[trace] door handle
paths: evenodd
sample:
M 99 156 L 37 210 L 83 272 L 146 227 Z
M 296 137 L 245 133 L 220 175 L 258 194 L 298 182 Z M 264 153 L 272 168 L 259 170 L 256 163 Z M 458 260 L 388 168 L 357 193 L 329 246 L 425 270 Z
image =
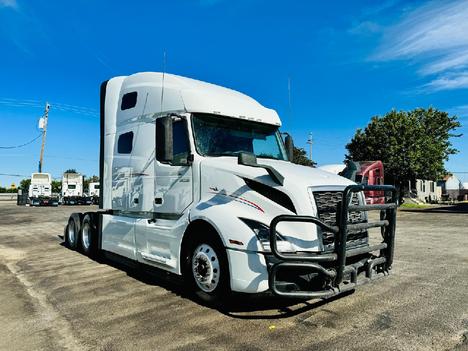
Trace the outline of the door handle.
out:
M 134 200 L 133 200 L 135 204 L 138 204 L 139 203 L 139 199 L 138 198 L 134 198 Z
M 154 201 L 155 201 L 155 204 L 162 204 L 162 198 L 158 197 L 156 197 Z

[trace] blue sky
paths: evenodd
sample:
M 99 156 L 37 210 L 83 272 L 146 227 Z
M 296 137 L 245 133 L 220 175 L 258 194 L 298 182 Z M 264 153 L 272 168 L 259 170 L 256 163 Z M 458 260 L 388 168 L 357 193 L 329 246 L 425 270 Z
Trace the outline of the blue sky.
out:
M 66 168 L 74 168 L 87 175 L 98 174 L 99 130 L 99 84 L 110 77 L 142 71 L 162 71 L 163 53 L 167 54 L 167 71 L 232 88 L 252 96 L 266 106 L 276 109 L 283 120 L 283 130 L 292 132 L 297 146 L 304 147 L 309 132 L 313 133 L 313 157 L 319 164 L 340 163 L 344 157 L 346 144 L 357 128 L 366 126 L 371 116 L 383 114 L 393 108 L 401 110 L 432 106 L 458 115 L 464 125 L 459 131 L 468 134 L 468 73 L 468 1 L 336 1 L 332 2 L 243 0 L 104 1 L 46 1 L 0 0 L 0 146 L 18 145 L 38 136 L 37 122 L 47 100 L 51 105 L 43 170 L 58 178 Z M 37 169 L 41 140 L 22 148 L 0 150 L 0 173 L 28 175 Z M 465 136 L 453 142 L 461 152 L 450 159 L 446 168 L 452 171 L 468 171 L 468 142 Z M 0 175 L 0 186 L 18 182 L 22 178 Z M 291 82 L 291 105 L 288 98 L 288 77 Z

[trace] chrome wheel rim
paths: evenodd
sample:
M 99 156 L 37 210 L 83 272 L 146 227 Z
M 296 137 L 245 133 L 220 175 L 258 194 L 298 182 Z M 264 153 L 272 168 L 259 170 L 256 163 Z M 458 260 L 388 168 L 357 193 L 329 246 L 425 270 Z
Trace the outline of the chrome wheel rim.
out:
M 76 233 L 75 234 L 75 229 L 73 221 L 71 221 L 68 226 L 68 230 L 67 232 L 68 236 L 68 240 L 71 244 L 75 243 Z
M 200 244 L 195 250 L 192 259 L 192 273 L 198 287 L 205 292 L 211 292 L 215 290 L 219 283 L 220 275 L 220 267 L 219 260 L 214 249 L 210 246 L 206 244 Z
M 90 238 L 91 234 L 90 231 L 90 226 L 89 222 L 85 222 L 83 225 L 82 234 L 82 243 L 85 250 L 89 249 L 90 243 Z

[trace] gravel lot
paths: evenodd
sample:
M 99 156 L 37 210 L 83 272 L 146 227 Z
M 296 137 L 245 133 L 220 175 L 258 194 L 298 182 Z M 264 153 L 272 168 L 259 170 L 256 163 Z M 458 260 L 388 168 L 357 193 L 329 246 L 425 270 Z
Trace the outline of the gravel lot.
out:
M 241 350 L 453 350 L 468 350 L 468 204 L 454 212 L 446 209 L 425 211 L 399 211 L 394 268 L 390 277 L 360 287 L 352 294 L 327 301 L 315 300 L 298 304 L 269 297 L 238 297 L 230 310 L 223 312 L 205 307 L 189 299 L 181 286 L 163 274 L 147 276 L 136 269 L 129 269 L 106 260 L 94 261 L 63 246 L 60 237 L 70 212 L 89 211 L 90 207 L 33 208 L 19 207 L 12 203 L 0 203 L 0 349 L 95 350 L 209 350 L 218 349 Z

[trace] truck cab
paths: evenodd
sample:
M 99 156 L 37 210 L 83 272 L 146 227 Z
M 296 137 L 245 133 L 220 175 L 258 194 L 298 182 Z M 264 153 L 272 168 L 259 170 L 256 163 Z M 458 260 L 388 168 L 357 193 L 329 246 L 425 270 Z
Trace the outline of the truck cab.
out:
M 31 183 L 29 187 L 28 195 L 29 199 L 29 203 L 33 206 L 49 205 L 58 206 L 58 200 L 52 196 L 52 187 L 51 183 L 52 181 L 50 173 L 33 173 L 31 176 Z
M 380 160 L 374 161 L 354 161 L 348 160 L 346 163 L 346 167 L 340 174 L 354 182 L 366 185 L 384 185 L 384 168 L 383 164 Z M 372 190 L 364 192 L 367 204 L 381 204 L 385 203 L 385 194 L 381 191 Z
M 253 99 L 239 92 L 196 80 L 169 74 L 148 72 L 110 79 L 101 86 L 100 212 L 72 215 L 67 225 L 65 238 L 71 248 L 81 247 L 86 252 L 98 251 L 111 254 L 182 275 L 199 297 L 207 300 L 222 297 L 226 291 L 257 293 L 269 290 L 278 295 L 308 298 L 330 296 L 339 292 L 344 279 L 357 284 L 357 274 L 388 271 L 392 262 L 394 224 L 393 205 L 389 204 L 379 208 L 366 208 L 362 187 L 345 178 L 320 170 L 293 164 L 291 138 L 285 145 L 280 132 L 281 120 L 274 110 L 266 108 Z M 367 210 L 383 210 L 388 218 L 376 223 L 386 227 L 387 241 L 375 246 L 369 246 Z M 391 193 L 391 188 L 381 188 Z
M 100 186 L 99 182 L 90 182 L 88 188 L 88 194 L 91 198 L 94 204 L 98 204 L 99 200 L 100 192 Z
M 64 172 L 62 179 L 62 189 L 61 191 L 62 203 L 66 205 L 77 205 L 92 204 L 91 198 L 85 195 L 83 189 L 84 184 L 83 177 L 80 173 L 68 172 Z

